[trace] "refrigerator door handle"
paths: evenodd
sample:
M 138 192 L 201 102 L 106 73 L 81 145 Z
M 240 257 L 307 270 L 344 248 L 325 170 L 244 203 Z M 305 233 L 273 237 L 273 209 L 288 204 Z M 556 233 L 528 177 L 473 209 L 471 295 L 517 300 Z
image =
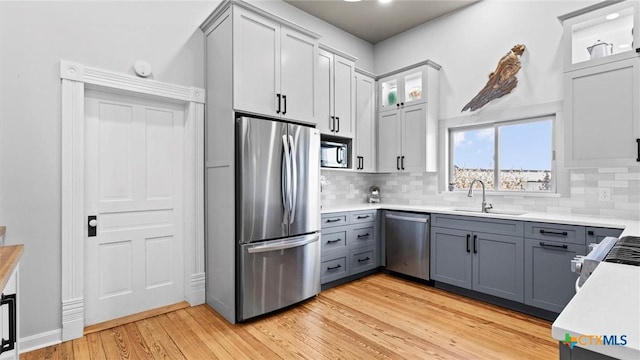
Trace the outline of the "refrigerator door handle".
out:
M 291 176 L 291 181 L 289 185 L 291 189 L 290 196 L 290 210 L 289 225 L 295 221 L 295 216 L 297 203 L 297 199 L 298 179 L 296 158 L 297 152 L 293 136 L 289 135 L 290 147 L 290 159 L 292 175 Z
M 282 184 L 281 184 L 283 203 L 284 210 L 283 219 L 283 223 L 288 224 L 290 223 L 291 197 L 290 189 L 291 179 L 291 162 L 289 142 L 287 134 L 282 136 L 283 152 L 283 165 Z
M 313 234 L 286 240 L 273 242 L 269 242 L 266 244 L 259 244 L 247 247 L 247 253 L 259 253 L 275 251 L 284 250 L 288 249 L 302 246 L 318 241 L 320 237 L 318 234 Z

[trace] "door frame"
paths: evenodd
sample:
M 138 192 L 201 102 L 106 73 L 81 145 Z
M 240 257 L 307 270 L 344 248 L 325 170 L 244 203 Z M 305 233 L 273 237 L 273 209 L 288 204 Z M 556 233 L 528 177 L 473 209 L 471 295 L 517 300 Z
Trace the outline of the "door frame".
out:
M 181 86 L 90 67 L 61 59 L 60 70 L 62 97 L 61 159 L 62 181 L 61 231 L 62 243 L 61 255 L 62 275 L 61 291 L 62 303 L 62 341 L 83 337 L 84 330 L 84 263 L 85 259 L 84 248 L 86 228 L 84 216 L 84 156 L 85 88 L 180 104 L 185 108 L 184 154 L 184 251 L 185 299 L 192 306 L 205 303 L 204 226 L 204 114 L 205 90 L 200 88 Z

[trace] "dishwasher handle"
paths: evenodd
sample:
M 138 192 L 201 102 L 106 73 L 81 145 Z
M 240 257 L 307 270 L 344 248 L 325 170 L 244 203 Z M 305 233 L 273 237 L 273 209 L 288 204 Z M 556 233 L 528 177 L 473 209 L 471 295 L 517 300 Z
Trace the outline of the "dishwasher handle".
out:
M 428 217 L 422 218 L 411 217 L 405 216 L 401 216 L 393 214 L 386 214 L 386 218 L 401 220 L 408 221 L 424 223 L 428 223 L 429 219 Z

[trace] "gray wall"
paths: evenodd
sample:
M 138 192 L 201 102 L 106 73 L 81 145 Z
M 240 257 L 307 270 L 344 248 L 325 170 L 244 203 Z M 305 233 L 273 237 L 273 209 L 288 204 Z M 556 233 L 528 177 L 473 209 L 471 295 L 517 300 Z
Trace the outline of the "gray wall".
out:
M 151 64 L 155 80 L 188 86 L 204 87 L 204 37 L 198 26 L 215 8 L 220 1 L 163 1 L 29 2 L 0 1 L 0 224 L 7 226 L 6 244 L 25 244 L 25 251 L 21 265 L 21 294 L 20 299 L 21 339 L 61 329 L 61 101 L 59 62 L 64 59 L 118 72 L 133 74 L 132 65 L 137 60 L 145 60 Z M 359 57 L 358 65 L 373 69 L 373 49 L 371 45 L 318 20 L 310 20 L 308 15 L 284 3 L 273 1 L 256 4 L 300 24 L 313 23 L 312 30 L 328 36 L 322 40 L 329 45 L 349 52 Z

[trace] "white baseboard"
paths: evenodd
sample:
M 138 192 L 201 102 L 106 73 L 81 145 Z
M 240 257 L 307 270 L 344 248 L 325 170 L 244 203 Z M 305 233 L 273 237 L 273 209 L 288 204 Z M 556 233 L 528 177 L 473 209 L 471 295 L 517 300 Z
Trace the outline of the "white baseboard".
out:
M 190 285 L 187 291 L 186 298 L 187 302 L 192 306 L 200 305 L 205 303 L 205 299 L 206 295 L 205 290 L 205 272 L 201 273 L 197 273 L 190 276 Z
M 49 346 L 59 344 L 63 341 L 61 341 L 62 330 L 59 329 L 54 330 L 38 334 L 22 338 L 19 339 L 18 349 L 20 354 Z

